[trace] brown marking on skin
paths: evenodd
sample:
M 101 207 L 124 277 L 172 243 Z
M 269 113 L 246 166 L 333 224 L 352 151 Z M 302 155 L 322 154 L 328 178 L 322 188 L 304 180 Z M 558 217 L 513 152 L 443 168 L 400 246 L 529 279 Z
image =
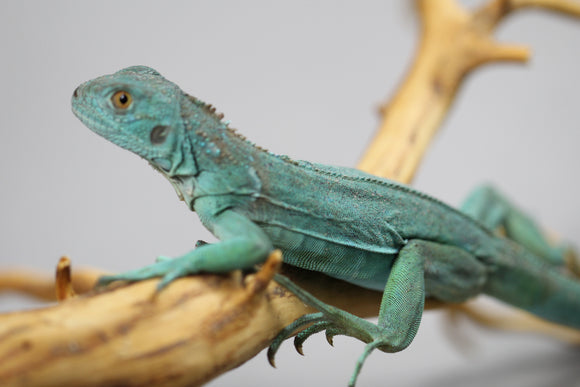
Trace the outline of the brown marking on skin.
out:
M 292 295 L 292 293 L 282 286 L 278 285 L 272 291 L 268 293 L 268 297 L 270 298 L 273 296 L 275 296 L 279 298 L 283 298 L 288 297 Z
M 195 132 L 196 136 L 200 137 L 204 139 L 206 139 L 208 138 L 208 134 L 203 130 L 201 129 L 197 129 Z

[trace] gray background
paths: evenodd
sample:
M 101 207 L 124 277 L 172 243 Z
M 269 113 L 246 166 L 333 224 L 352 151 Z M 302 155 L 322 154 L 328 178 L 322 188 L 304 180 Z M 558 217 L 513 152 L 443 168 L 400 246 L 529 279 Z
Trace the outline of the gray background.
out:
M 50 271 L 61 254 L 69 254 L 76 266 L 89 265 L 113 271 L 127 270 L 149 263 L 159 254 L 176 255 L 189 250 L 196 239 L 213 240 L 176 197 L 172 187 L 141 160 L 89 132 L 70 112 L 70 95 L 78 83 L 134 64 L 151 65 L 193 95 L 216 105 L 243 134 L 264 147 L 295 158 L 340 165 L 354 166 L 377 125 L 376 107 L 390 95 L 408 67 L 418 33 L 412 8 L 407 1 L 270 1 L 154 2 L 4 1 L 0 3 L 0 128 L 2 135 L 0 143 L 0 266 L 28 266 Z M 525 12 L 511 18 L 499 31 L 500 40 L 532 44 L 535 56 L 528 66 L 504 65 L 486 68 L 467 80 L 442 130 L 424 161 L 414 186 L 457 205 L 473 186 L 483 181 L 494 182 L 550 228 L 580 246 L 578 166 L 580 65 L 580 22 L 545 13 Z M 451 335 L 470 338 L 471 350 L 458 350 L 445 333 L 446 320 L 440 314 L 428 313 L 412 347 L 396 355 L 372 354 L 362 371 L 360 386 L 580 385 L 579 352 L 546 338 L 480 330 L 466 323 Z M 290 343 L 282 347 L 275 370 L 270 368 L 263 353 L 236 370 L 211 382 L 211 386 L 344 385 L 364 345 L 348 338 L 336 338 L 333 350 L 320 334 L 305 345 L 306 359 L 295 354 Z M 7 310 L 33 305 L 21 297 L 0 295 L 0 309 Z

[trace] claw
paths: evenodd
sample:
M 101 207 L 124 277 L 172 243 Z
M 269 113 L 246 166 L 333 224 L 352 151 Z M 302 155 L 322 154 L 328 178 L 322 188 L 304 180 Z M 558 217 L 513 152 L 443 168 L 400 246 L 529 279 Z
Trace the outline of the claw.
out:
M 342 331 L 339 327 L 333 326 L 335 327 L 331 326 L 326 331 L 326 338 L 328 343 L 332 346 L 334 346 L 333 341 L 334 336 L 339 335 L 343 335 L 345 334 L 343 330 Z
M 325 333 L 325 336 L 327 341 L 330 346 L 334 346 L 333 341 L 333 339 L 334 335 L 329 333 L 328 329 Z
M 304 355 L 302 348 L 303 343 L 312 335 L 321 331 L 327 328 L 331 323 L 324 321 L 320 321 L 315 323 L 309 327 L 300 332 L 295 336 L 294 343 L 295 348 L 299 354 Z
M 276 282 L 285 287 L 306 304 L 321 312 L 304 316 L 283 329 L 275 339 L 268 352 L 270 364 L 274 365 L 273 358 L 280 344 L 285 338 L 290 337 L 295 330 L 305 324 L 310 323 L 314 324 L 298 334 L 295 339 L 295 346 L 298 352 L 302 354 L 302 344 L 310 335 L 326 329 L 326 337 L 329 344 L 333 346 L 333 336 L 338 335 L 347 335 L 368 343 L 363 353 L 359 358 L 349 382 L 349 387 L 354 387 L 358 376 L 367 357 L 374 349 L 379 348 L 384 351 L 389 348 L 389 352 L 395 352 L 406 347 L 410 341 L 399 344 L 390 342 L 394 335 L 382 325 L 377 325 L 321 301 L 295 284 L 288 278 L 277 274 L 274 278 Z M 424 299 L 424 294 L 420 293 L 421 298 Z
M 305 325 L 312 323 L 316 323 L 322 319 L 323 315 L 322 313 L 311 313 L 303 316 L 297 319 L 293 322 L 282 329 L 274 339 L 268 349 L 267 355 L 270 365 L 275 368 L 275 356 L 279 348 L 283 341 L 290 337 L 297 329 Z
M 304 356 L 303 347 L 303 341 L 299 343 L 298 342 L 297 337 L 295 337 L 294 342 L 294 346 L 297 352 L 302 356 Z
M 269 364 L 274 368 L 276 368 L 275 359 L 275 355 L 277 351 L 278 348 L 273 349 L 271 344 L 271 346 L 268 349 L 267 355 Z M 278 346 L 279 348 L 279 345 Z
M 199 248 L 199 247 L 209 244 L 209 243 L 202 240 L 197 240 L 195 244 L 195 248 Z
M 268 361 L 273 368 L 276 368 L 275 361 L 275 356 L 279 348 L 282 343 L 288 336 L 287 332 L 285 327 L 277 336 L 276 336 L 270 345 L 267 352 Z

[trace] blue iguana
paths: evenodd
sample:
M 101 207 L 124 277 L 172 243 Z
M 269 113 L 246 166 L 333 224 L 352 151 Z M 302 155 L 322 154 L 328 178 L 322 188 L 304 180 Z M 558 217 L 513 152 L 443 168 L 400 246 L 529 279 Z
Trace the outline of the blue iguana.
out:
M 213 107 L 187 94 L 150 67 L 135 66 L 84 83 L 73 92 L 72 104 L 75 115 L 93 131 L 116 144 L 141 156 L 170 181 L 179 196 L 221 242 L 205 244 L 175 259 L 162 259 L 149 266 L 122 274 L 101 278 L 101 285 L 118 280 L 135 281 L 162 276 L 157 289 L 161 289 L 177 278 L 201 272 L 224 273 L 238 269 L 250 269 L 263 262 L 274 247 L 282 250 L 286 264 L 317 272 L 367 288 L 383 291 L 377 325 L 320 301 L 280 274 L 274 279 L 319 311 L 300 318 L 281 332 L 270 348 L 269 356 L 272 361 L 279 344 L 301 326 L 312 324 L 296 336 L 298 344 L 314 333 L 325 330 L 330 337 L 337 334 L 352 336 L 367 343 L 350 380 L 353 386 L 363 362 L 373 349 L 397 353 L 412 342 L 419 326 L 426 296 L 453 303 L 485 293 L 551 321 L 580 329 L 580 284 L 566 267 L 566 249 L 549 245 L 531 221 L 488 190 L 481 190 L 469 201 L 465 212 L 456 210 L 440 201 L 406 186 L 352 169 L 320 165 L 273 154 L 253 144 L 229 127 Z M 503 225 L 511 238 L 497 236 L 490 228 Z

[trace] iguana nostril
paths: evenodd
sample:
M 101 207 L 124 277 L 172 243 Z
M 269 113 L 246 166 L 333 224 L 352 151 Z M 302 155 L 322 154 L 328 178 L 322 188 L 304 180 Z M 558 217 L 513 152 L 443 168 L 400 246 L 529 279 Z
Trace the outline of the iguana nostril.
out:
M 78 93 L 79 87 L 78 87 L 74 90 L 73 94 L 73 98 L 74 98 L 78 97 Z

